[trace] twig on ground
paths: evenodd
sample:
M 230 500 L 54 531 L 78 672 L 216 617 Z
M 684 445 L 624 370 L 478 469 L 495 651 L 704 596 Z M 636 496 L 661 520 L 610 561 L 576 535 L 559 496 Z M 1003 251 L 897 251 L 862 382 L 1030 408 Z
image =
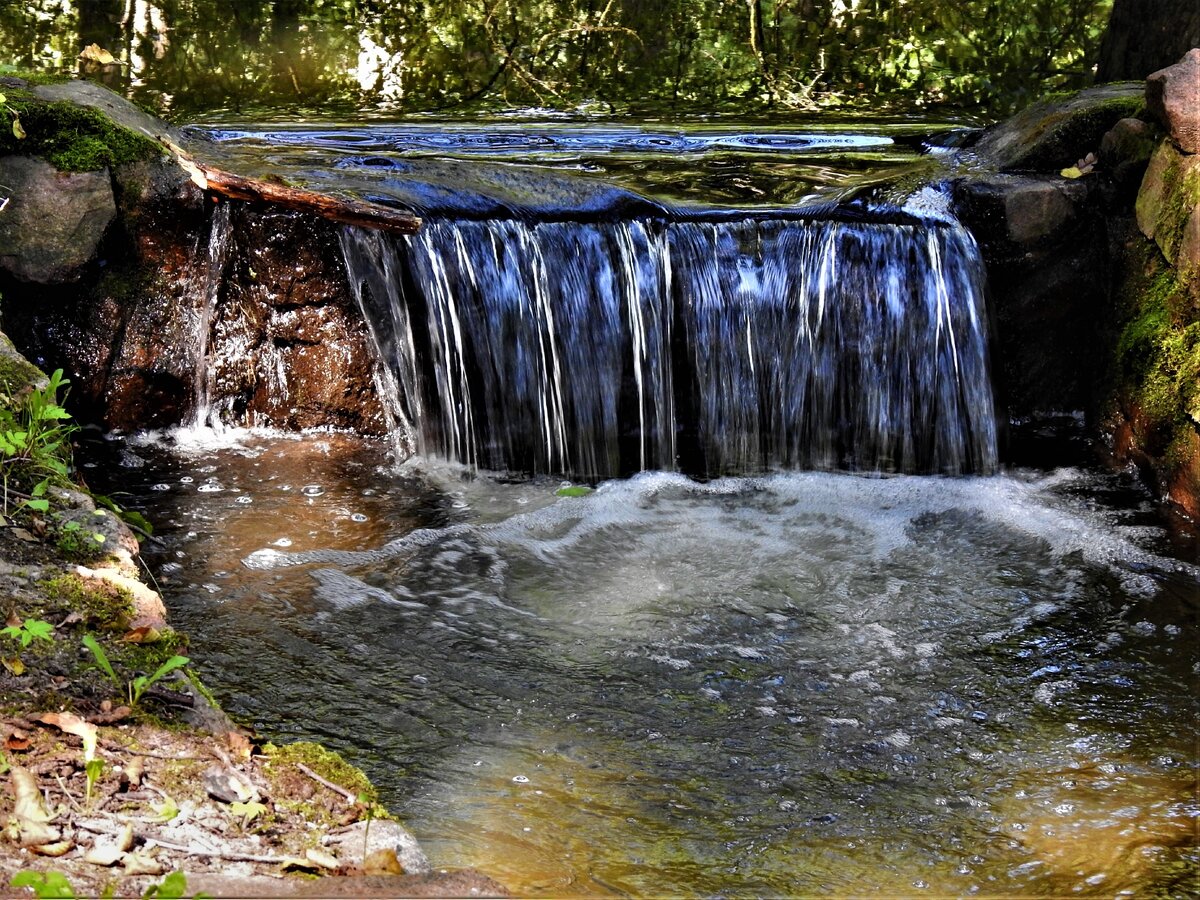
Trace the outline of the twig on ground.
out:
M 353 803 L 359 802 L 358 796 L 346 789 L 325 779 L 313 771 L 302 763 L 296 763 L 298 769 L 306 775 L 318 783 L 340 795 Z

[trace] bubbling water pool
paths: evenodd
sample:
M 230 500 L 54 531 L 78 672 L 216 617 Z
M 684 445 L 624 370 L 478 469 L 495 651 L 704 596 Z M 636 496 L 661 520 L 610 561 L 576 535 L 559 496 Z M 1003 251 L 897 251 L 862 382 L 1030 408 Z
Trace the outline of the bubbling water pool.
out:
M 231 709 L 275 737 L 314 737 L 344 748 L 375 780 L 439 865 L 478 865 L 520 894 L 1099 894 L 1184 892 L 1197 866 L 1197 568 L 1161 555 L 1163 540 L 1148 511 L 1105 507 L 1100 477 L 1073 470 L 968 478 L 785 474 L 699 483 L 664 472 L 604 483 L 587 496 L 558 496 L 558 479 L 513 481 L 430 462 L 394 471 L 377 445 L 329 434 L 290 439 L 241 434 L 233 447 L 140 445 L 122 479 L 168 544 L 159 565 L 172 615 L 191 636 L 205 677 Z

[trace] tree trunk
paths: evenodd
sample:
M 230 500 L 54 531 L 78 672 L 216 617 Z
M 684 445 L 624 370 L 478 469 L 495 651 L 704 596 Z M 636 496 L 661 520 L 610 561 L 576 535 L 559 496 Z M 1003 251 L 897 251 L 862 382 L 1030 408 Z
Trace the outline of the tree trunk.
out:
M 1189 50 L 1200 45 L 1200 3 L 1195 0 L 1115 0 L 1101 47 L 1096 82 L 1144 79 L 1149 74 L 1176 62 Z

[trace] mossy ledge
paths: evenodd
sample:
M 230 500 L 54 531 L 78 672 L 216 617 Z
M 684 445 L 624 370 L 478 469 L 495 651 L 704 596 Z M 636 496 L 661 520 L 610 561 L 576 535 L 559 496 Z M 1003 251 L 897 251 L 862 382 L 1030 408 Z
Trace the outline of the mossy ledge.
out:
M 82 172 L 114 167 L 156 157 L 163 152 L 163 148 L 149 138 L 115 123 L 100 110 L 61 100 L 43 100 L 32 93 L 23 79 L 4 77 L 0 79 L 0 92 L 6 96 L 5 107 L 18 118 L 26 136 L 18 139 L 11 127 L 0 128 L 0 155 L 20 154 L 42 157 L 61 172 Z

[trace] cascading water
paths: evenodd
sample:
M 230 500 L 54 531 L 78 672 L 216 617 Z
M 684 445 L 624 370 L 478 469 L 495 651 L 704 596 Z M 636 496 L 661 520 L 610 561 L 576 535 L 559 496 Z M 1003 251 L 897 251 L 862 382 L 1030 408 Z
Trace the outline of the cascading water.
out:
M 728 222 L 614 222 L 432 221 L 415 236 L 392 240 L 355 228 L 344 232 L 343 247 L 352 286 L 375 335 L 397 419 L 410 428 L 416 451 L 484 468 L 602 478 L 648 469 L 677 469 L 709 475 L 787 468 L 844 468 L 866 471 L 987 473 L 997 465 L 996 430 L 988 371 L 981 265 L 971 236 L 953 224 L 931 219 L 906 224 L 746 219 Z
M 191 425 L 200 427 L 218 424 L 218 420 L 212 416 L 213 398 L 213 369 L 210 351 L 210 337 L 219 300 L 221 287 L 233 241 L 233 230 L 230 204 L 221 204 L 215 209 L 210 223 L 203 265 L 196 267 L 194 278 L 200 283 L 192 286 L 189 292 L 201 296 L 201 305 L 195 328 L 196 362 L 194 384 L 194 401 Z

